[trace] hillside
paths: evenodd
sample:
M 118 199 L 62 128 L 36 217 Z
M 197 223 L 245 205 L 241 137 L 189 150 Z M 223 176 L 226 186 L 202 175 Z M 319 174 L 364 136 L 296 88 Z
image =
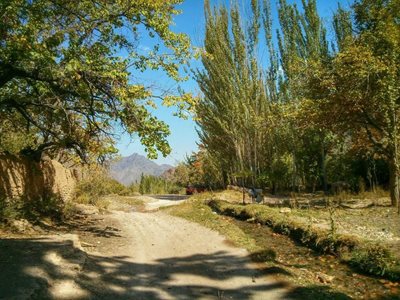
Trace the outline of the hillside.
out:
M 134 182 L 140 180 L 141 174 L 159 176 L 169 169 L 173 168 L 172 166 L 167 164 L 159 165 L 143 156 L 135 153 L 127 157 L 124 157 L 112 163 L 110 167 L 110 173 L 111 177 L 115 179 L 121 183 L 125 185 L 129 185 Z

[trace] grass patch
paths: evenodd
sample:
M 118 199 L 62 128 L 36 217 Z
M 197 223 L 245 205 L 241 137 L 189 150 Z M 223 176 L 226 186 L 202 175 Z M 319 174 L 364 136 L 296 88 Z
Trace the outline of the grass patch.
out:
M 139 197 L 131 196 L 115 196 L 117 197 L 113 197 L 113 199 L 121 203 L 136 207 L 140 207 L 144 206 L 145 202 L 144 200 Z
M 398 270 L 399 263 L 394 260 L 388 249 L 380 245 L 374 244 L 361 240 L 355 236 L 334 234 L 330 231 L 308 225 L 293 216 L 289 218 L 275 209 L 257 205 L 247 205 L 249 206 L 234 205 L 220 201 L 210 201 L 210 206 L 220 213 L 244 220 L 253 218 L 257 222 L 270 227 L 276 232 L 287 235 L 299 242 L 324 253 L 331 253 L 346 259 L 351 265 L 361 270 L 370 274 L 387 277 L 395 280 L 400 278 Z
M 277 233 L 284 234 L 305 245 L 323 253 L 330 253 L 341 258 L 352 266 L 369 274 L 380 276 L 393 280 L 400 280 L 400 262 L 394 259 L 389 250 L 383 246 L 366 241 L 352 235 L 338 234 L 329 230 L 307 224 L 294 216 L 289 217 L 285 214 L 280 213 L 278 209 L 257 205 L 249 205 L 245 206 L 232 204 L 224 201 L 216 200 L 211 200 L 208 204 L 212 209 L 218 213 L 236 218 L 242 220 L 252 219 L 256 222 L 270 227 Z
M 228 218 L 224 218 L 214 213 L 210 207 L 205 204 L 204 199 L 207 199 L 211 195 L 208 193 L 204 193 L 192 197 L 191 199 L 180 205 L 163 208 L 164 211 L 171 215 L 183 218 L 190 221 L 198 223 L 210 229 L 214 230 L 227 237 L 228 240 L 236 246 L 245 248 L 251 252 L 258 252 L 264 250 L 258 246 L 255 240 L 248 235 Z
M 148 202 L 147 197 L 143 196 L 126 196 L 113 195 L 105 197 L 104 196 L 104 200 L 108 201 L 110 209 L 115 210 L 130 211 L 133 209 L 137 211 L 144 211 L 145 209 L 145 203 Z
M 400 280 L 400 262 L 396 260 L 391 252 L 387 249 L 379 245 L 375 244 L 367 244 L 354 250 L 350 255 L 348 262 L 353 266 L 363 272 L 381 276 L 384 277 L 388 277 L 389 279 Z
M 242 191 L 232 190 L 223 190 L 214 195 L 214 199 L 222 200 L 234 203 L 242 203 L 243 199 L 243 193 Z M 251 202 L 251 199 L 247 192 L 245 192 L 245 200 L 247 203 Z

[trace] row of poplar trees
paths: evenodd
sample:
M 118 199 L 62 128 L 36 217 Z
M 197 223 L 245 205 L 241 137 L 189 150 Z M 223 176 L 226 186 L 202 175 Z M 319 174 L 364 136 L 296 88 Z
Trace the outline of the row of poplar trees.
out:
M 398 143 L 400 92 L 400 0 L 358 0 L 347 10 L 338 5 L 331 22 L 325 22 L 318 13 L 316 0 L 302 0 L 300 6 L 281 0 L 277 3 L 279 27 L 272 19 L 271 3 L 267 0 L 252 0 L 249 9 L 241 7 L 236 3 L 227 6 L 213 7 L 205 0 L 206 27 L 202 62 L 205 67 L 194 72 L 203 96 L 195 109 L 201 142 L 219 171 L 214 178 L 222 184 L 245 182 L 248 186 L 270 187 L 273 191 L 306 188 L 314 190 L 320 188 L 327 191 L 331 182 L 346 181 L 358 190 L 386 183 L 390 186 L 392 205 L 397 205 L 399 201 L 399 158 Z

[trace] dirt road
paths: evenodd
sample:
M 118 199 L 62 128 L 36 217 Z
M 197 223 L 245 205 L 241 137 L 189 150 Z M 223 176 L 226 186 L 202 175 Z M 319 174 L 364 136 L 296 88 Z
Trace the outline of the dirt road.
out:
M 78 228 L 76 234 L 85 251 L 74 242 L 66 243 L 62 236 L 54 237 L 14 240 L 2 240 L 0 245 L 9 252 L 12 245 L 17 244 L 20 252 L 18 257 L 9 259 L 8 270 L 3 269 L 2 280 L 7 280 L 7 272 L 18 275 L 19 282 L 14 285 L 14 290 L 10 290 L 10 284 L 0 284 L 0 299 L 161 299 L 283 299 L 287 288 L 272 277 L 262 273 L 256 266 L 251 263 L 245 250 L 233 247 L 219 234 L 194 223 L 159 212 L 139 212 L 113 211 L 108 214 L 92 216 L 88 224 Z M 24 245 L 29 245 L 27 254 Z M 20 264 L 17 268 L 11 264 Z M 164 206 L 164 199 L 160 204 Z
M 223 237 L 216 233 L 196 224 L 158 212 L 153 213 L 121 212 L 114 212 L 108 217 L 120 226 L 119 238 L 113 238 L 111 243 L 101 241 L 100 246 L 95 248 L 99 253 L 93 253 L 78 282 L 80 286 L 89 291 L 93 298 L 142 299 L 279 299 L 284 292 L 283 285 L 270 278 L 261 275 L 248 259 L 246 251 L 229 246 Z
M 178 205 L 185 201 L 189 198 L 189 196 L 179 195 L 151 195 L 153 196 L 149 196 L 155 200 L 145 203 L 145 207 L 147 211 L 151 211 L 159 209 L 161 207 L 176 205 Z

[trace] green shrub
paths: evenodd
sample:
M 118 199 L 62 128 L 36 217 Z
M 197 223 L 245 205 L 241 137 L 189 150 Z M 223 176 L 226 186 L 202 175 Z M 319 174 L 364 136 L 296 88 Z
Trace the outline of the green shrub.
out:
M 115 180 L 110 178 L 106 176 L 91 176 L 91 177 L 81 181 L 76 187 L 75 192 L 75 196 L 76 202 L 87 204 L 91 204 L 95 205 L 99 201 L 101 197 L 112 194 L 122 195 L 129 195 L 130 193 L 129 189 Z
M 63 218 L 65 219 L 69 219 L 76 215 L 77 211 L 74 203 L 69 201 L 70 202 L 66 202 L 63 208 L 62 214 L 63 212 Z
M 128 188 L 130 193 L 134 195 L 135 194 L 140 194 L 139 189 L 140 191 L 140 184 L 138 183 L 132 183 Z
M 142 194 L 178 194 L 182 192 L 182 187 L 173 182 L 160 177 L 153 176 L 149 175 L 142 175 L 141 178 L 139 186 L 139 192 Z
M 0 220 L 2 221 L 12 219 L 17 219 L 22 218 L 24 217 L 23 208 L 23 203 L 20 199 L 16 200 L 9 200 L 3 199 L 0 203 Z
M 358 248 L 353 251 L 350 258 L 349 263 L 353 266 L 362 271 L 368 273 L 382 276 L 386 275 L 390 278 L 396 280 L 400 279 L 400 274 L 397 270 L 395 272 L 396 266 L 395 260 L 389 250 L 379 245 L 370 244 L 372 245 L 366 245 L 363 247 Z
M 64 204 L 62 200 L 58 197 L 54 195 L 48 195 L 48 196 L 35 199 L 35 200 L 22 198 L 14 199 L 2 199 L 0 202 L 0 221 L 16 219 L 20 219 L 22 218 L 34 221 L 42 217 L 49 217 L 53 219 L 60 219 L 63 214 Z

